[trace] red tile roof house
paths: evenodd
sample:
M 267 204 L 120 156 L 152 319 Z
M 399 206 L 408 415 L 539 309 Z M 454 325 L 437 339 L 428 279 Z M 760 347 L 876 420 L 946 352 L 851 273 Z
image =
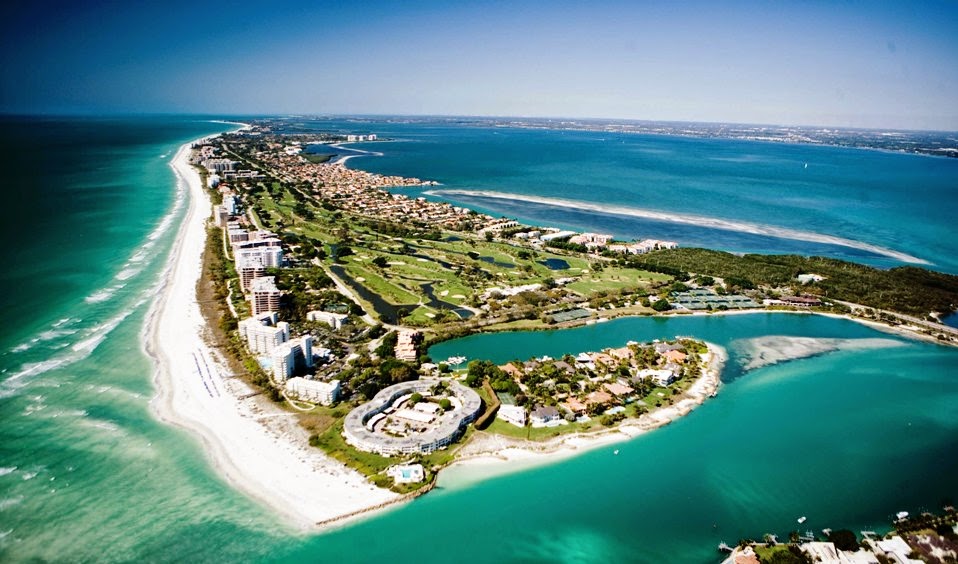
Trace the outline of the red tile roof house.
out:
M 516 380 L 520 380 L 524 374 L 524 372 L 511 363 L 506 364 L 499 367 L 501 370 Z
M 563 406 L 576 415 L 580 415 L 586 412 L 587 406 L 575 397 L 571 397 L 563 403 Z
M 596 391 L 587 395 L 586 400 L 586 405 L 607 405 L 613 402 L 613 397 L 609 393 L 602 391 Z
M 685 359 L 688 358 L 686 354 L 680 351 L 674 350 L 670 350 L 662 354 L 663 358 L 664 357 L 670 362 L 680 363 L 684 363 Z
M 634 392 L 633 388 L 629 386 L 613 382 L 604 384 L 603 388 L 610 393 L 618 397 L 628 396 Z

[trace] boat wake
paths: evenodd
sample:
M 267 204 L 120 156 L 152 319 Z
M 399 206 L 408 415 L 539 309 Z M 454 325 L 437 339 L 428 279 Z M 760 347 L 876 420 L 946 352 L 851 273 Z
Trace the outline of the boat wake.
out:
M 689 214 L 667 212 L 624 206 L 601 204 L 547 197 L 532 196 L 482 190 L 441 189 L 428 191 L 424 194 L 435 196 L 460 196 L 524 202 L 585 211 L 690 225 L 707 228 L 792 240 L 826 244 L 856 249 L 891 258 L 906 263 L 930 265 L 929 261 L 902 252 L 861 241 L 830 235 L 775 226 Z

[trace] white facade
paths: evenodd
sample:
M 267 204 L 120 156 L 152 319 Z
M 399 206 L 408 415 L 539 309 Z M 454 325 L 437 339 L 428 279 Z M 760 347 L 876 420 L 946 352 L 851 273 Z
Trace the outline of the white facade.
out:
M 311 311 L 307 313 L 307 320 L 322 322 L 327 324 L 334 329 L 338 329 L 342 327 L 344 321 L 348 318 L 348 314 L 339 314 L 330 312 L 318 311 Z
M 278 267 L 282 266 L 283 260 L 283 251 L 281 247 L 277 246 L 244 247 L 234 247 L 234 255 L 237 269 L 259 266 L 266 267 Z
M 675 381 L 675 375 L 672 370 L 658 369 L 660 370 L 649 369 L 645 369 L 637 372 L 636 376 L 640 378 L 651 378 L 655 382 L 657 386 L 666 387 Z
M 274 348 L 271 352 L 272 369 L 274 378 L 277 382 L 284 382 L 294 374 L 296 370 L 298 360 L 307 368 L 312 366 L 312 336 L 306 335 L 300 339 L 286 342 Z
M 338 400 L 341 391 L 340 380 L 334 380 L 327 382 L 306 379 L 301 377 L 295 377 L 287 380 L 285 386 L 287 393 L 296 397 L 301 400 L 314 402 L 324 405 L 330 405 Z
M 267 354 L 277 347 L 289 340 L 289 325 L 285 322 L 277 322 L 275 312 L 264 312 L 264 313 L 238 322 L 241 336 L 246 340 L 251 353 Z
M 502 404 L 497 411 L 497 417 L 507 422 L 519 427 L 525 427 L 527 418 L 525 409 L 516 405 L 510 405 Z

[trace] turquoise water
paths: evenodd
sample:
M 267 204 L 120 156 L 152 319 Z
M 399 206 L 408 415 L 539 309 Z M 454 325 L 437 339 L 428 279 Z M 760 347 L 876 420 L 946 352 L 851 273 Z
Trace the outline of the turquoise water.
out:
M 690 334 L 726 345 L 733 354 L 720 395 L 677 423 L 619 446 L 619 457 L 604 448 L 552 465 L 476 483 L 474 470 L 450 470 L 441 488 L 407 506 L 326 535 L 304 535 L 285 529 L 277 517 L 238 493 L 211 471 L 200 445 L 189 433 L 155 422 L 150 412 L 152 367 L 140 349 L 143 320 L 183 209 L 168 163 L 179 143 L 229 127 L 194 118 L 0 120 L 6 209 L 4 263 L 11 266 L 0 271 L 0 311 L 6 313 L 0 348 L 0 560 L 92 560 L 207 561 L 217 560 L 436 561 L 467 553 L 476 561 L 653 561 L 710 562 L 718 541 L 794 529 L 796 516 L 808 515 L 808 526 L 880 527 L 894 511 L 936 507 L 940 499 L 958 494 L 958 352 L 899 339 L 850 322 L 819 317 L 772 315 L 620 320 L 567 332 L 483 335 L 434 347 L 433 357 L 463 354 L 500 360 L 613 346 L 628 341 Z M 897 339 L 903 344 L 892 348 L 836 352 L 745 372 L 739 369 L 744 342 L 761 335 Z M 460 147 L 431 162 L 412 159 L 408 173 L 466 185 L 450 175 L 456 170 L 483 170 L 495 175 L 495 159 L 474 159 L 465 140 L 497 136 L 491 131 L 393 126 L 392 135 L 411 145 Z M 835 159 L 904 158 L 916 184 L 949 172 L 945 160 L 837 150 Z M 554 134 L 548 154 L 568 159 L 581 154 L 581 140 L 569 151 L 563 133 L 535 132 L 540 148 Z M 951 223 L 935 212 L 917 231 L 951 233 Z M 535 148 L 522 131 L 500 154 L 525 154 Z M 947 236 L 934 253 L 919 254 L 943 264 L 956 257 Z M 875 208 L 899 205 L 907 198 L 877 190 Z M 398 166 L 398 157 L 352 159 L 351 165 Z M 733 144 L 721 148 L 727 153 L 774 150 Z M 609 154 L 594 156 L 612 171 L 622 166 Z

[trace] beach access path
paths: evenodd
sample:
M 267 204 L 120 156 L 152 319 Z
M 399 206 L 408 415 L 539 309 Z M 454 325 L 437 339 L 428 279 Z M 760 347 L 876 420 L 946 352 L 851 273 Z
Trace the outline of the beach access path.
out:
M 225 365 L 204 338 L 207 328 L 197 303 L 196 288 L 201 272 L 206 233 L 205 224 L 211 213 L 211 206 L 198 174 L 189 163 L 190 143 L 180 148 L 172 163 L 179 190 L 189 190 L 189 208 L 178 233 L 163 277 L 161 290 L 146 320 L 144 347 L 155 363 L 154 383 L 157 394 L 151 403 L 154 413 L 160 420 L 188 430 L 200 438 L 213 466 L 230 484 L 284 516 L 291 525 L 304 529 L 399 499 L 397 494 L 374 486 L 361 475 L 308 445 L 306 433 L 297 424 L 293 414 L 284 411 L 264 398 L 250 395 L 252 390 L 238 378 L 229 378 Z

